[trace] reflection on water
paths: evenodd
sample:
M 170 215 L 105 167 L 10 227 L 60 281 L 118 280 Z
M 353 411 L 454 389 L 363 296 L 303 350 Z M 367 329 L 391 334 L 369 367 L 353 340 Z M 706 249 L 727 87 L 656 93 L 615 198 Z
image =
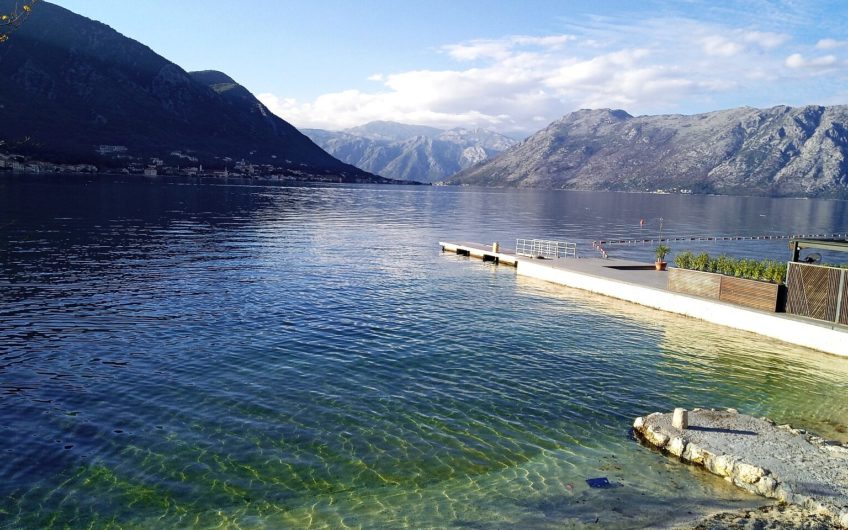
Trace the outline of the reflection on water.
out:
M 751 230 L 842 230 L 842 202 L 605 194 L 364 187 L 298 188 L 188 185 L 153 181 L 0 179 L 0 436 L 0 528 L 110 527 L 477 528 L 645 527 L 671 524 L 692 512 L 760 503 L 694 468 L 679 465 L 631 440 L 628 427 L 635 416 L 676 406 L 732 406 L 843 439 L 848 413 L 843 400 L 848 362 L 739 332 L 520 277 L 513 270 L 438 252 L 438 239 L 490 241 L 541 235 L 588 242 L 603 237 L 629 237 L 639 232 L 638 219 L 664 216 L 670 233 Z M 618 487 L 607 490 L 590 489 L 584 480 L 605 475 Z M 783 253 L 783 244 L 757 244 L 753 250 Z M 644 259 L 651 249 L 626 250 Z M 749 252 L 752 247 L 728 246 L 728 251 Z
M 635 321 L 646 330 L 660 325 L 663 335 L 658 344 L 663 357 L 657 364 L 665 381 L 674 381 L 680 385 L 663 389 L 670 402 L 669 406 L 737 408 L 748 414 L 770 417 L 778 422 L 804 426 L 826 438 L 848 443 L 848 405 L 831 393 L 840 388 L 840 381 L 848 381 L 848 364 L 842 358 L 774 340 L 759 335 L 729 329 L 721 326 L 578 290 L 552 285 L 517 275 L 518 284 L 525 289 L 536 289 L 552 297 L 565 296 L 575 305 L 582 305 L 584 309 Z M 824 378 L 837 384 L 836 388 L 820 384 Z

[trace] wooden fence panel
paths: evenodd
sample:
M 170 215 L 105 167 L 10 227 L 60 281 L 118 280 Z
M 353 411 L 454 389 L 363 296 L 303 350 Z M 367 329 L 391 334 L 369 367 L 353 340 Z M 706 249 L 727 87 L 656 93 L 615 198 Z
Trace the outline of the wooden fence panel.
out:
M 774 283 L 738 278 L 730 276 L 721 276 L 720 294 L 719 299 L 726 302 L 771 312 L 776 312 L 779 285 Z
M 668 289 L 672 291 L 715 299 L 719 299 L 721 286 L 721 276 L 711 273 L 675 268 L 670 268 L 668 272 Z
M 787 313 L 832 322 L 836 321 L 837 300 L 840 294 L 839 289 L 841 271 L 835 268 L 801 263 L 789 263 L 787 275 Z
M 780 285 L 772 283 L 740 278 L 713 273 L 676 268 L 670 268 L 668 279 L 668 290 L 677 292 L 715 299 L 741 306 L 772 312 L 778 311 Z
M 841 297 L 841 306 L 840 310 L 839 323 L 844 325 L 848 325 L 848 278 L 847 276 L 843 283 Z M 841 274 L 847 274 L 844 270 Z

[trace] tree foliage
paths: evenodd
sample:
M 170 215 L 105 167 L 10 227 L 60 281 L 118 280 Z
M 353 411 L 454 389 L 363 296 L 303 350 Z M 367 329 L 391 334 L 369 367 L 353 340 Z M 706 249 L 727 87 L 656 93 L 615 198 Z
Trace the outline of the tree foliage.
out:
M 20 4 L 16 4 L 14 10 L 10 13 L 6 13 L 0 14 L 0 43 L 4 42 L 9 39 L 9 34 L 16 30 L 33 11 L 33 6 L 40 0 L 28 0 Z

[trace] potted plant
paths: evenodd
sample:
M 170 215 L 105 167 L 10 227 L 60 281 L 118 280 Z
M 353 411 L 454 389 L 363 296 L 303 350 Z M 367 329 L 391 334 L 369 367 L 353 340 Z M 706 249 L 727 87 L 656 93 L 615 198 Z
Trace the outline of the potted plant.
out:
M 655 250 L 656 260 L 655 266 L 657 271 L 666 270 L 667 264 L 668 263 L 664 260 L 670 249 L 669 247 L 661 243 L 661 244 L 657 246 Z

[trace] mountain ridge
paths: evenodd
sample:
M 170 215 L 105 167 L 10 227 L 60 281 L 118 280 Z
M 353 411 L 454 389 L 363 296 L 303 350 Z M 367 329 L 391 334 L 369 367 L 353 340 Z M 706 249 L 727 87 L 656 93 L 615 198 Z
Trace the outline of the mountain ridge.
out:
M 232 159 L 272 166 L 286 172 L 305 174 L 339 174 L 346 179 L 381 179 L 332 157 L 292 126 L 269 111 L 249 91 L 227 75 L 213 70 L 189 73 L 141 43 L 128 38 L 104 24 L 76 14 L 60 6 L 41 1 L 27 21 L 0 49 L 0 136 L 16 153 L 49 161 L 68 162 L 92 162 L 100 165 L 125 164 L 127 160 L 175 159 L 175 152 L 212 167 L 226 167 Z M 115 147 L 113 155 L 104 155 L 100 146 Z M 2 10 L 15 4 L 9 0 L 0 0 Z
M 367 171 L 389 178 L 408 181 L 433 182 L 441 181 L 459 171 L 489 158 L 515 144 L 515 140 L 493 131 L 478 128 L 472 130 L 457 128 L 447 130 L 431 127 L 384 121 L 377 121 L 336 132 L 319 129 L 302 129 L 304 133 L 333 156 Z
M 566 115 L 535 134 L 492 159 L 461 171 L 449 179 L 448 183 L 493 186 L 626 191 L 682 191 L 705 193 L 813 197 L 848 197 L 848 105 L 826 106 L 810 105 L 802 107 L 777 106 L 767 109 L 743 107 L 692 115 L 633 116 L 620 109 L 582 109 Z

